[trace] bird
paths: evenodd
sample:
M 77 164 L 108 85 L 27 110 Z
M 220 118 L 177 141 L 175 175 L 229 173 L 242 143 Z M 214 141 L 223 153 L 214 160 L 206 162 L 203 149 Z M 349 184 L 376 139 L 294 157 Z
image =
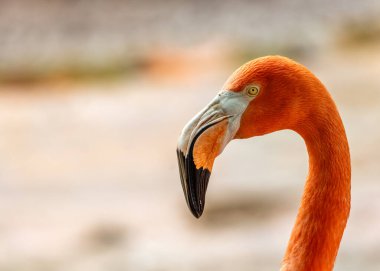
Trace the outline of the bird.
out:
M 289 129 L 294 131 L 302 137 L 306 145 L 309 160 L 308 173 L 296 219 L 281 265 L 280 271 L 332 271 L 350 211 L 351 199 L 351 166 L 349 146 L 344 126 L 336 105 L 331 95 L 323 84 L 307 67 L 285 56 L 269 55 L 252 60 L 244 64 L 232 73 L 214 99 L 188 122 L 183 129 L 177 142 L 177 156 L 181 182 L 187 204 L 193 215 L 198 218 L 202 215 L 205 205 L 205 195 L 215 159 L 231 140 L 260 136 L 281 130 Z

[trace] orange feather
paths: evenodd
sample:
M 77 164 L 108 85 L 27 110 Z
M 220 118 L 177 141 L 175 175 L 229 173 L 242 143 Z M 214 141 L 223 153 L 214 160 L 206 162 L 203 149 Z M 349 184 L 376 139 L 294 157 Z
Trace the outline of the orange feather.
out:
M 240 91 L 248 84 L 253 82 L 260 85 L 263 91 L 252 101 L 242 116 L 240 128 L 234 138 L 245 138 L 268 133 L 284 129 L 292 129 L 301 135 L 305 141 L 309 156 L 309 172 L 296 221 L 283 262 L 282 271 L 327 271 L 332 270 L 349 214 L 350 206 L 350 190 L 351 170 L 349 149 L 344 127 L 335 104 L 325 87 L 307 68 L 287 58 L 276 56 L 270 56 L 257 59 L 247 63 L 234 72 L 224 85 L 224 89 L 235 91 Z
M 349 148 L 343 124 L 334 101 L 322 83 L 305 67 L 287 58 L 278 56 L 268 56 L 248 62 L 235 71 L 224 85 L 222 92 L 202 111 L 186 125 L 180 137 L 177 153 L 183 190 L 189 207 L 194 216 L 199 218 L 204 210 L 206 189 L 214 160 L 228 142 L 233 138 L 245 138 L 262 135 L 284 129 L 291 129 L 302 136 L 306 144 L 309 156 L 309 172 L 297 217 L 283 261 L 281 271 L 332 271 L 349 214 L 351 197 L 351 169 Z M 246 89 L 251 86 L 257 87 L 257 92 L 250 95 Z

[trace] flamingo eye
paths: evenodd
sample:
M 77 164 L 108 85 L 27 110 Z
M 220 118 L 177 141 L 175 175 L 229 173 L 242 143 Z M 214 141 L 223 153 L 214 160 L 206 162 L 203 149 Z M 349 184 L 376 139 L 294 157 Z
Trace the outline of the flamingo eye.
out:
M 246 88 L 246 92 L 248 96 L 252 97 L 257 96 L 257 95 L 259 92 L 259 88 L 256 86 L 247 86 Z

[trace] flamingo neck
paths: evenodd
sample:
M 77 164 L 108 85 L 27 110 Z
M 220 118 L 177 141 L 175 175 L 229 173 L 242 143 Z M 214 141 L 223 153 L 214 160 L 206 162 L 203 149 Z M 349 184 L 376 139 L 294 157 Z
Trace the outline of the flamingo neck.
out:
M 350 206 L 351 173 L 349 149 L 343 124 L 332 99 L 327 108 L 317 114 L 315 113 L 310 116 L 307 122 L 303 122 L 302 128 L 296 130 L 305 140 L 309 156 L 309 172 L 297 217 L 288 245 L 281 271 L 328 271 L 332 270 L 349 214 Z

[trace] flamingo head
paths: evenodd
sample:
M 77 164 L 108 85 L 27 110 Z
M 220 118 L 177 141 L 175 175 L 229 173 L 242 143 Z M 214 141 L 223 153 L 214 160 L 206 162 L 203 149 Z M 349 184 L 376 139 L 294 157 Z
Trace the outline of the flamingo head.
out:
M 309 111 L 308 107 L 303 105 L 312 103 L 310 96 L 304 94 L 305 87 L 310 84 L 315 85 L 316 78 L 305 68 L 299 64 L 287 58 L 278 56 L 269 56 L 250 61 L 236 70 L 225 83 L 222 89 L 209 104 L 189 121 L 182 131 L 178 143 L 177 153 L 182 185 L 187 204 L 193 215 L 198 218 L 202 215 L 205 203 L 205 196 L 208 182 L 215 159 L 232 139 L 245 138 L 261 135 L 284 129 L 296 129 L 297 124 L 304 120 Z

